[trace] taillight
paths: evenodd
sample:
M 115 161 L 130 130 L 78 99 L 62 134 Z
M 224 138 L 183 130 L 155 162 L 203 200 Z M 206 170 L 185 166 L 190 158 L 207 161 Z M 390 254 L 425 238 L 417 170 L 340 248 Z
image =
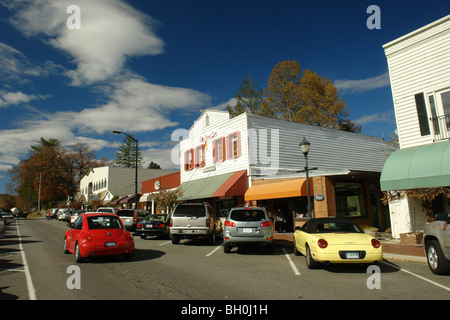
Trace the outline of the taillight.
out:
M 319 239 L 317 243 L 319 247 L 323 249 L 327 247 L 328 245 L 327 241 L 323 239 Z
M 210 220 L 211 222 L 210 218 L 207 218 L 206 221 L 206 227 L 210 227 Z
M 372 246 L 375 248 L 380 248 L 381 246 L 381 245 L 380 241 L 375 238 L 374 237 L 371 241 Z
M 157 227 L 161 228 L 165 228 L 165 224 L 163 223 L 162 223 Z
M 125 235 L 125 239 L 128 241 L 134 241 L 134 240 L 133 236 L 129 233 L 126 233 Z
M 260 227 L 268 227 L 272 226 L 272 222 L 270 221 L 264 221 L 266 222 L 262 222 L 260 225 Z
M 235 223 L 231 221 L 225 221 L 224 225 L 228 227 L 235 227 Z
M 170 227 L 174 226 L 173 225 L 173 219 L 170 219 Z
M 94 238 L 90 235 L 86 235 L 88 236 L 85 236 L 84 240 L 87 241 L 92 241 L 93 239 Z

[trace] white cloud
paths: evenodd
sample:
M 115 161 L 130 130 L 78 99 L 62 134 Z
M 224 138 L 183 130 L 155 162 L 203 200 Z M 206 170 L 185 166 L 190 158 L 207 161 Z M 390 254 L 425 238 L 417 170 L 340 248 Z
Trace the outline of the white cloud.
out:
M 31 100 L 35 100 L 43 97 L 38 97 L 34 95 L 31 95 L 25 94 L 21 91 L 13 92 L 0 91 L 0 108 L 2 107 L 6 107 L 11 105 L 15 105 L 30 102 Z
M 382 88 L 390 85 L 389 74 L 388 72 L 384 73 L 384 74 L 371 78 L 356 80 L 337 80 L 333 83 L 341 93 L 358 93 L 371 91 L 375 89 Z
M 85 85 L 107 80 L 120 74 L 123 70 L 127 58 L 135 56 L 159 54 L 163 52 L 163 42 L 154 34 L 153 30 L 157 22 L 149 16 L 136 10 L 124 2 L 117 0 L 25 0 L 9 7 L 17 11 L 11 21 L 15 27 L 28 36 L 38 36 L 45 35 L 44 41 L 56 48 L 65 51 L 73 58 L 72 62 L 76 64 L 77 68 L 67 71 L 66 75 L 71 79 L 73 85 Z M 65 12 L 68 6 L 76 4 L 81 8 L 81 28 L 72 30 L 66 27 L 66 21 L 71 16 Z
M 362 125 L 375 122 L 394 122 L 394 116 L 392 112 L 386 112 L 384 113 L 376 113 L 368 115 L 366 115 L 355 120 L 356 124 Z

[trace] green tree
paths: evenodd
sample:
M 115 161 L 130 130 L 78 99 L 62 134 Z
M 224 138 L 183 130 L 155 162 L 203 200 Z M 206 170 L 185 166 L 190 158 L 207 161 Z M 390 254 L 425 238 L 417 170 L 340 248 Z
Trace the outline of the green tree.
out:
M 263 90 L 259 89 L 257 84 L 254 79 L 247 75 L 247 79 L 243 80 L 238 89 L 238 91 L 235 95 L 236 100 L 237 104 L 233 107 L 229 105 L 227 107 L 227 111 L 234 117 L 246 112 L 254 114 L 259 114 L 261 110 L 259 110 L 262 99 L 262 94 Z
M 148 163 L 147 169 L 161 169 L 160 165 L 159 165 L 156 163 L 152 161 L 151 161 L 149 165 Z
M 136 167 L 136 143 L 131 136 L 126 135 L 124 139 L 122 144 L 121 144 L 116 152 L 115 156 L 114 165 L 118 167 L 125 167 L 132 168 Z M 141 151 L 138 145 L 137 151 L 138 155 L 138 167 L 141 167 L 142 163 L 142 159 L 143 159 Z

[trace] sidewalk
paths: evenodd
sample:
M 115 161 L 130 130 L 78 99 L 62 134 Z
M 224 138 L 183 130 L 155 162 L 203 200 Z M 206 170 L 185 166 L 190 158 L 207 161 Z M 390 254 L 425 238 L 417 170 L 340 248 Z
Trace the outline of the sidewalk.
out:
M 383 255 L 384 259 L 389 260 L 395 260 L 413 262 L 423 263 L 427 263 L 426 256 L 422 245 L 405 244 L 401 244 L 399 239 L 383 240 L 379 239 L 382 244 L 383 251 Z M 274 239 L 276 243 L 285 244 L 293 243 L 293 233 L 274 233 Z

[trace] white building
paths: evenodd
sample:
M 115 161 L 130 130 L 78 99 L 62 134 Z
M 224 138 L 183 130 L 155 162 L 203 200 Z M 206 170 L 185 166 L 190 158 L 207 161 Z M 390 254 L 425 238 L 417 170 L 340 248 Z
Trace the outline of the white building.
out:
M 123 196 L 134 195 L 135 189 L 135 168 L 129 168 L 107 166 L 90 169 L 89 172 L 80 180 L 80 197 L 86 202 L 96 199 L 102 200 L 104 202 L 109 202 L 116 196 L 122 197 Z M 138 169 L 138 193 L 141 193 L 142 185 L 143 181 L 151 179 L 171 173 L 176 172 L 172 170 L 150 169 Z
M 220 211 L 251 201 L 257 201 L 271 210 L 282 209 L 288 216 L 287 220 L 291 231 L 296 221 L 300 221 L 307 202 L 305 173 L 299 173 L 305 166 L 305 160 L 299 146 L 304 136 L 312 145 L 308 156 L 310 168 L 317 166 L 318 170 L 310 171 L 311 181 L 311 194 L 321 195 L 315 203 L 316 216 L 352 216 L 360 219 L 361 224 L 371 225 L 375 222 L 385 225 L 384 214 L 378 200 L 373 200 L 379 196 L 379 176 L 387 157 L 393 150 L 383 139 L 365 135 L 263 117 L 244 113 L 232 119 L 227 111 L 205 110 L 189 131 L 189 136 L 180 142 L 180 181 L 183 194 L 180 199 L 185 201 L 206 200 L 210 202 Z
M 381 188 L 394 194 L 399 191 L 417 189 L 445 187 L 450 187 L 450 21 L 450 15 L 397 39 L 383 46 L 386 54 L 388 64 L 400 146 L 400 150 L 391 155 L 386 164 L 381 177 Z M 405 197 L 390 203 L 390 211 L 393 235 L 398 238 L 401 233 L 421 231 L 427 221 L 427 217 L 422 206 L 422 201 L 416 198 Z M 434 202 L 435 210 L 444 210 L 449 211 L 448 201 L 444 201 L 443 208 L 437 208 Z

